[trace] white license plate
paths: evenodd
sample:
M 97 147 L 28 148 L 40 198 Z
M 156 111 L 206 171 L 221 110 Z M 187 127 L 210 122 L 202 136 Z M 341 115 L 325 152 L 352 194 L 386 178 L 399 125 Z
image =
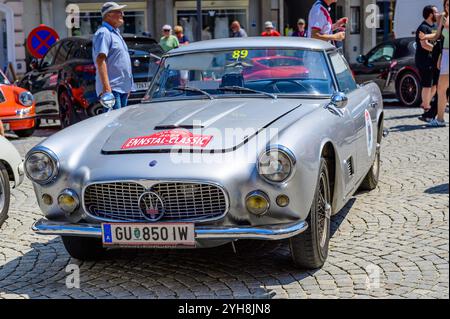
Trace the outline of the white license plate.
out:
M 139 91 L 143 90 L 147 90 L 150 86 L 150 83 L 152 82 L 138 82 L 134 84 L 136 85 L 135 86 L 136 90 L 140 90 Z
M 186 246 L 191 247 L 195 246 L 195 228 L 194 224 L 184 223 L 169 223 L 147 224 L 132 224 L 124 223 L 120 224 L 110 223 L 102 224 L 102 234 L 103 244 L 106 246 L 139 247 L 169 247 Z

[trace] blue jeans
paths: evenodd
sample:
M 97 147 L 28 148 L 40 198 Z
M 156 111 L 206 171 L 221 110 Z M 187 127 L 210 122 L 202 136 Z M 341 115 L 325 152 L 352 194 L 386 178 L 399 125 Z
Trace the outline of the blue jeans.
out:
M 116 100 L 116 104 L 113 106 L 113 110 L 117 110 L 126 107 L 128 103 L 128 93 L 119 93 L 114 91 L 112 92 Z M 104 111 L 105 113 L 109 110 L 105 108 L 104 107 Z

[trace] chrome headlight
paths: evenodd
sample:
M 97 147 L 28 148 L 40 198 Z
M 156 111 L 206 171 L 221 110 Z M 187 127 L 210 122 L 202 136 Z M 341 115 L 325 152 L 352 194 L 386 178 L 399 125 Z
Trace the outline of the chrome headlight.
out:
M 53 178 L 57 176 L 59 168 L 59 164 L 56 156 L 48 151 L 39 150 L 29 154 L 26 159 L 25 164 L 25 170 L 27 175 L 30 180 L 39 184 L 46 184 L 50 182 Z
M 29 92 L 22 92 L 19 96 L 19 101 L 23 106 L 28 107 L 32 106 L 34 102 L 34 96 Z
M 294 175 L 295 169 L 296 160 L 294 154 L 288 149 L 284 147 L 280 146 L 274 146 L 276 147 L 271 147 L 262 154 L 259 159 L 258 164 L 258 171 L 261 177 L 265 179 L 268 183 L 283 183 L 287 181 Z

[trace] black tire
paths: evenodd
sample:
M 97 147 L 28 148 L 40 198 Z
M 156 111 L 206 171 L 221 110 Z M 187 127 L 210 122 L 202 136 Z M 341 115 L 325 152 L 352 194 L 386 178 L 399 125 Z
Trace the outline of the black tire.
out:
M 15 131 L 14 132 L 17 136 L 21 138 L 25 138 L 29 137 L 33 135 L 35 131 L 35 127 L 33 127 L 33 128 L 25 130 Z
M 89 117 L 93 117 L 98 115 L 103 114 L 103 106 L 100 104 L 97 103 L 91 106 L 87 109 L 87 113 Z
M 307 230 L 300 234 L 290 239 L 290 248 L 292 257 L 295 264 L 302 269 L 317 269 L 322 267 L 325 263 L 328 256 L 331 224 L 331 194 L 328 169 L 326 160 L 322 158 L 321 161 L 318 180 L 315 194 L 313 204 L 311 208 L 310 214 L 307 220 L 309 226 Z
M 418 107 L 422 104 L 422 99 L 421 94 L 422 88 L 419 76 L 415 73 L 411 71 L 406 71 L 400 75 L 397 81 L 396 88 L 396 92 L 398 98 L 402 104 L 408 107 Z
M 66 128 L 79 122 L 79 120 L 75 110 L 75 106 L 72 100 L 67 91 L 62 91 L 59 95 L 58 99 L 59 105 L 59 114 L 61 126 L 62 129 Z
M 376 157 L 374 162 L 367 175 L 363 181 L 359 189 L 361 191 L 371 191 L 377 188 L 379 181 L 381 162 L 381 147 L 379 143 L 377 145 Z
M 99 239 L 82 237 L 76 237 L 62 236 L 62 240 L 66 249 L 70 256 L 76 259 L 83 261 L 94 261 L 103 259 L 105 255 L 106 249 L 102 245 L 102 243 Z
M 3 163 L 0 162 L 0 228 L 6 220 L 7 219 L 10 202 L 10 189 L 9 176 L 6 168 Z

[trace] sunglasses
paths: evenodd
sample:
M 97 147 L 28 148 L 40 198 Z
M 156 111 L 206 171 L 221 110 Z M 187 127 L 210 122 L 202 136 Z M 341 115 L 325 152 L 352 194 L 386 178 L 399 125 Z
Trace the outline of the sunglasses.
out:
M 165 32 L 171 32 L 171 30 L 165 29 L 166 30 L 162 30 Z

